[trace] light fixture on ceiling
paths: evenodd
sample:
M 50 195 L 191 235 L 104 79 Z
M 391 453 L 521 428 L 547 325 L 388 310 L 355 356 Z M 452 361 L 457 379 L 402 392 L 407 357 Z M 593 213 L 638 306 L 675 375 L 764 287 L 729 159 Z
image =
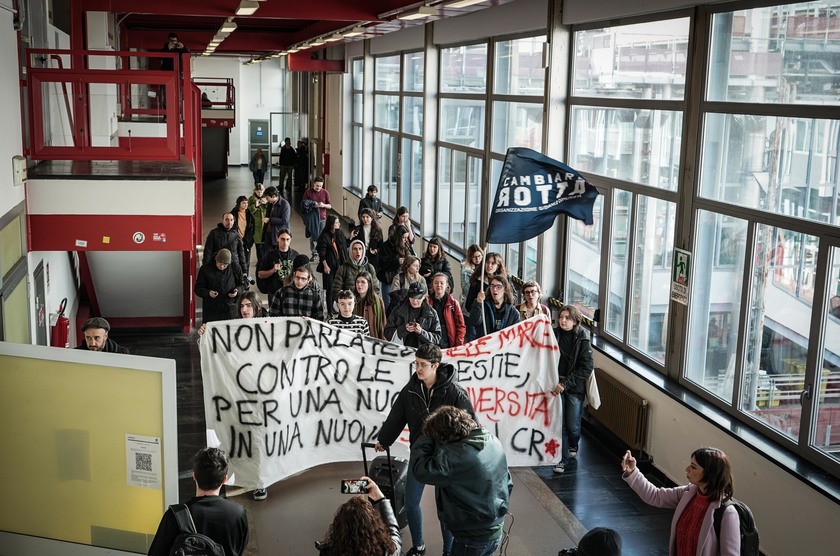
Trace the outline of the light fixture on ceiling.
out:
M 326 42 L 333 42 L 341 40 L 345 37 L 339 33 L 335 33 L 335 34 L 329 36 L 322 39 Z
M 252 0 L 242 0 L 239 6 L 235 12 L 236 16 L 240 16 L 253 15 L 257 11 L 260 6 L 259 2 Z
M 435 8 L 428 6 L 421 6 L 421 7 L 398 14 L 396 18 L 403 20 L 412 20 L 423 19 L 431 17 L 437 15 L 437 11 Z
M 357 26 L 343 33 L 343 37 L 348 38 L 358 36 L 364 34 L 366 28 L 359 26 Z
M 213 40 L 217 40 L 221 42 L 221 41 L 225 40 L 228 36 L 228 34 L 218 33 L 215 36 L 214 34 Z
M 325 44 L 326 44 L 325 40 L 321 38 L 317 38 L 311 42 L 310 45 L 313 46 L 321 46 Z
M 235 22 L 231 21 L 227 21 L 221 26 L 219 31 L 222 32 L 230 33 L 236 30 L 237 29 L 237 25 Z
M 286 51 L 290 54 L 296 53 L 300 51 L 300 48 L 294 47 L 296 48 L 291 48 Z
M 486 0 L 456 0 L 456 1 L 449 3 L 444 6 L 447 8 L 462 8 L 474 5 L 480 3 L 484 2 Z

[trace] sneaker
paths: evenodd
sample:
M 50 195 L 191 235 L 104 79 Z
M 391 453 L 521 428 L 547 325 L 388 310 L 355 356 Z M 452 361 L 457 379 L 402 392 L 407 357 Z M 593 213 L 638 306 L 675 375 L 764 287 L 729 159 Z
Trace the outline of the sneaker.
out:
M 562 462 L 559 462 L 554 466 L 553 471 L 556 473 L 564 473 L 565 471 L 566 464 Z
M 425 544 L 421 546 L 417 547 L 418 546 L 413 546 L 406 554 L 406 556 L 421 556 L 425 554 L 426 550 Z
M 576 458 L 576 457 L 578 453 L 578 448 L 576 447 L 572 448 L 569 448 L 569 457 L 572 458 Z
M 253 499 L 259 501 L 265 500 L 267 497 L 267 489 L 255 489 L 253 492 Z

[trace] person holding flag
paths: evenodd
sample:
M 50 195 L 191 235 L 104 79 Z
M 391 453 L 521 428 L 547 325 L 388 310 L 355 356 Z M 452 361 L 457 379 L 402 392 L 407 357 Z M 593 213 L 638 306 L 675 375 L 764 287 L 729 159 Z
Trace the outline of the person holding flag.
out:
M 468 342 L 516 324 L 520 321 L 518 308 L 514 305 L 512 289 L 509 282 L 504 276 L 496 275 L 490 281 L 488 299 L 484 291 L 479 291 L 474 308 L 470 315 L 467 325 L 467 332 L 466 341 Z

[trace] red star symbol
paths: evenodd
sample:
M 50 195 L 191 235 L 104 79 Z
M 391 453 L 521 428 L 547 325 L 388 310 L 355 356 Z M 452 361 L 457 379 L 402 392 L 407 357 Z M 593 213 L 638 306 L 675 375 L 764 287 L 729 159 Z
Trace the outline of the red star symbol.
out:
M 547 454 L 556 459 L 558 449 L 560 448 L 560 444 L 554 439 L 550 439 L 549 441 L 545 443 L 545 449 Z

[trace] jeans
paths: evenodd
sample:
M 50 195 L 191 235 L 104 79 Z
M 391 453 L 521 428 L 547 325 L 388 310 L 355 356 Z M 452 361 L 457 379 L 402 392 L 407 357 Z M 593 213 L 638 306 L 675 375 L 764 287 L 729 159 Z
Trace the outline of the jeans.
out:
M 422 495 L 424 490 L 425 484 L 418 481 L 414 476 L 411 468 L 409 468 L 406 481 L 405 500 L 405 506 L 409 530 L 410 530 L 413 546 L 423 546 L 425 543 L 423 535 L 421 504 Z M 453 543 L 453 538 L 451 533 L 441 521 L 440 525 L 444 552 L 450 553 Z
M 569 446 L 578 447 L 581 434 L 581 417 L 584 399 L 574 394 L 568 393 L 564 391 L 562 394 L 563 406 L 562 448 L 561 462 L 566 463 L 569 459 Z
M 451 549 L 448 553 L 452 556 L 492 556 L 499 547 L 501 539 L 497 539 L 486 541 L 477 541 L 466 539 L 455 538 Z
M 381 289 L 381 296 L 383 300 L 384 305 L 387 309 L 390 304 L 390 296 L 391 284 L 390 282 L 380 281 Z M 385 339 L 389 341 L 391 339 Z

